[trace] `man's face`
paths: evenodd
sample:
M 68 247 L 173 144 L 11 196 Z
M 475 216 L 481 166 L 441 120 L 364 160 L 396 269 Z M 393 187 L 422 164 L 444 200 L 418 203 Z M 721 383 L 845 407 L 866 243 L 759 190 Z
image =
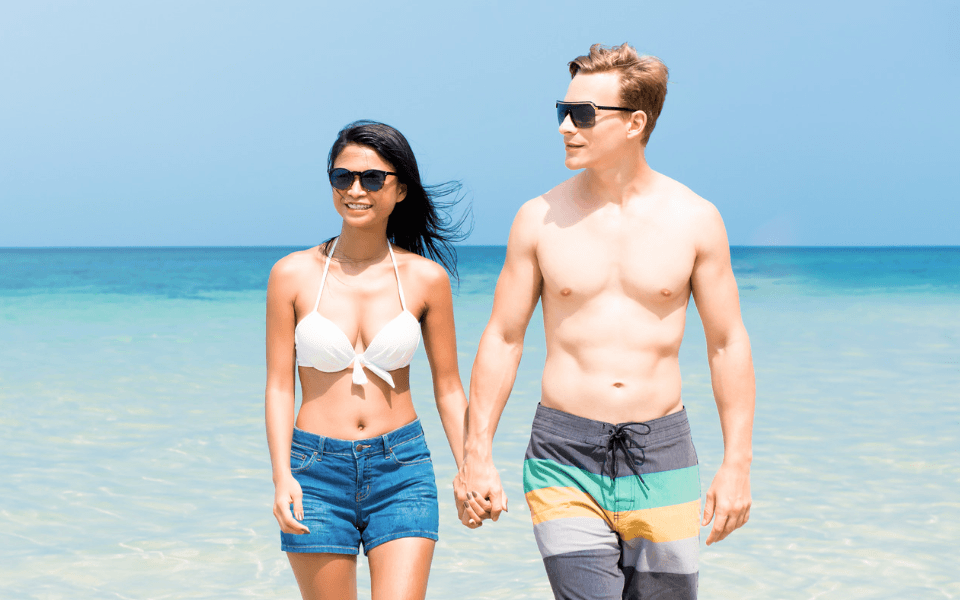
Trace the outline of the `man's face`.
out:
M 628 114 L 617 111 L 597 110 L 595 124 L 592 128 L 581 129 L 576 127 L 568 115 L 558 129 L 563 136 L 566 154 L 565 166 L 572 170 L 587 168 L 602 168 L 612 164 L 618 160 L 626 142 L 628 123 L 622 116 Z M 613 72 L 604 72 L 591 74 L 577 74 L 570 82 L 564 101 L 569 102 L 583 102 L 588 101 L 601 106 L 621 106 L 619 73 Z

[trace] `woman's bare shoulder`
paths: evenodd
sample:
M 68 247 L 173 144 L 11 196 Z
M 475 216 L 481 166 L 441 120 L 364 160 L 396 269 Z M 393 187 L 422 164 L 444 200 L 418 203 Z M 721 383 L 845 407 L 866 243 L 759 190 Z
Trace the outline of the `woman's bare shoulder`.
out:
M 315 268 L 320 254 L 319 246 L 290 253 L 277 261 L 272 268 L 270 276 L 271 280 L 277 279 L 282 280 L 296 279 Z
M 399 268 L 404 276 L 405 285 L 412 286 L 424 290 L 427 301 L 434 298 L 439 294 L 449 294 L 451 287 L 448 273 L 442 265 L 427 257 L 403 250 L 396 251 Z
M 398 267 L 408 272 L 413 278 L 427 282 L 433 282 L 443 278 L 447 278 L 446 272 L 442 265 L 431 259 L 406 250 L 394 247 L 398 262 Z

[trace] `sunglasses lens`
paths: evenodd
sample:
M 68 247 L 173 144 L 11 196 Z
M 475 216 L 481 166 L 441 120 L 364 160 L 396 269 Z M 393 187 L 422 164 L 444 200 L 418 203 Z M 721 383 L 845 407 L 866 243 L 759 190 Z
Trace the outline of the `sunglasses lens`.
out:
M 383 187 L 386 176 L 386 172 L 379 170 L 369 170 L 362 173 L 361 178 L 361 184 L 367 191 L 378 191 Z
M 594 126 L 596 113 L 594 107 L 588 104 L 580 104 L 570 108 L 571 119 L 576 127 L 581 128 L 589 128 Z
M 332 170 L 329 174 L 329 179 L 332 186 L 337 189 L 342 190 L 348 189 L 353 183 L 354 178 L 352 173 L 348 169 L 339 168 Z
M 568 113 L 573 124 L 576 128 L 589 128 L 594 126 L 596 113 L 594 107 L 590 104 L 573 104 L 557 103 L 557 111 L 558 121 L 561 126 Z

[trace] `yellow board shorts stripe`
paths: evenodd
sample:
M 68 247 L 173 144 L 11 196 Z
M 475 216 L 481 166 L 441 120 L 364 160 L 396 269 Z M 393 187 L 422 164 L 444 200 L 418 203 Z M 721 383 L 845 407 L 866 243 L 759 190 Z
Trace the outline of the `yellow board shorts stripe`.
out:
M 617 512 L 605 510 L 588 494 L 579 489 L 571 487 L 546 487 L 527 492 L 525 496 L 530 509 L 534 525 L 550 520 L 574 517 L 591 517 L 603 520 L 626 541 L 639 537 L 654 542 L 668 542 L 699 536 L 700 501 L 696 500 L 671 506 Z

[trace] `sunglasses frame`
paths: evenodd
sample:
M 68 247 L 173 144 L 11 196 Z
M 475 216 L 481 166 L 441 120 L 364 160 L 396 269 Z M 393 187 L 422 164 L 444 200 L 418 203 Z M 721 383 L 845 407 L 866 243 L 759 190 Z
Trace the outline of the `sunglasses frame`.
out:
M 556 107 L 558 110 L 558 120 L 561 125 L 569 114 L 571 122 L 577 129 L 592 128 L 596 123 L 596 110 L 611 110 L 629 112 L 635 112 L 640 109 L 621 107 L 601 106 L 589 101 L 571 102 L 563 101 L 556 101 Z M 590 106 L 594 109 L 594 113 L 589 123 L 585 122 L 577 123 L 570 108 L 577 106 Z M 561 117 L 560 108 L 565 107 Z
M 344 191 L 350 189 L 355 181 L 359 178 L 361 187 L 366 191 L 371 192 L 376 192 L 382 189 L 385 184 L 386 177 L 389 175 L 399 176 L 394 172 L 390 172 L 378 169 L 370 169 L 363 171 L 353 171 L 343 168 L 335 168 L 328 172 L 328 178 L 332 187 L 337 190 Z M 383 180 L 378 188 L 374 189 L 369 187 L 364 183 L 364 176 L 371 173 L 383 173 Z M 341 188 L 334 184 L 334 173 L 339 172 L 348 173 L 351 177 L 350 183 L 346 187 Z

